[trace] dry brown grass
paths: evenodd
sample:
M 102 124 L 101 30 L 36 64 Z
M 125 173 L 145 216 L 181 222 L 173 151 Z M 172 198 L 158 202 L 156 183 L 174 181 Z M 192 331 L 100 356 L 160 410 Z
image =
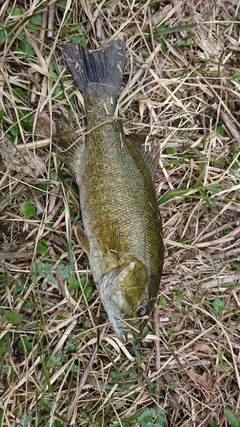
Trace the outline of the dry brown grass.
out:
M 0 209 L 1 310 L 2 318 L 0 336 L 1 373 L 0 386 L 0 418 L 2 426 L 106 426 L 110 423 L 121 426 L 124 420 L 147 406 L 164 408 L 168 426 L 194 427 L 207 426 L 212 419 L 218 427 L 228 426 L 223 410 L 228 407 L 240 417 L 240 321 L 240 235 L 239 88 L 240 84 L 239 55 L 239 4 L 238 0 L 196 1 L 102 1 L 70 0 L 57 2 L 33 1 L 5 1 L 0 4 L 0 24 L 8 29 L 8 37 L 2 41 L 0 82 L 1 138 L 2 165 L 0 179 L 1 192 Z M 161 145 L 161 157 L 156 182 L 164 226 L 166 257 L 160 292 L 160 315 L 156 309 L 149 334 L 134 353 L 131 343 L 125 346 L 120 343 L 107 321 L 91 278 L 87 260 L 72 233 L 73 224 L 77 221 L 78 200 L 70 188 L 77 190 L 73 181 L 51 153 L 49 133 L 77 127 L 83 135 L 86 129 L 82 98 L 66 71 L 60 47 L 76 30 L 66 23 L 70 13 L 74 23 L 81 23 L 86 45 L 95 49 L 104 38 L 123 37 L 127 38 L 127 62 L 120 107 L 126 134 L 143 132 L 155 137 Z M 69 291 L 69 282 L 59 270 L 65 265 L 70 265 L 68 276 L 74 273 L 81 283 L 81 288 Z M 38 11 L 43 17 L 42 31 L 29 31 L 29 18 Z M 89 278 L 94 292 L 90 299 L 79 298 L 85 277 Z M 21 34 L 31 45 L 33 50 L 29 57 L 19 56 Z M 35 216 L 25 219 L 19 206 L 28 201 L 35 206 Z M 39 263 L 34 275 L 34 267 L 40 260 L 51 265 L 55 283 Z M 21 9 L 21 15 L 13 17 L 8 10 L 14 5 Z M 20 313 L 20 321 L 9 322 L 9 312 Z M 33 131 L 24 117 L 32 117 Z M 20 99 L 16 89 L 22 89 L 25 99 Z M 45 249 L 49 256 L 41 259 Z M 126 425 L 139 425 L 136 420 Z

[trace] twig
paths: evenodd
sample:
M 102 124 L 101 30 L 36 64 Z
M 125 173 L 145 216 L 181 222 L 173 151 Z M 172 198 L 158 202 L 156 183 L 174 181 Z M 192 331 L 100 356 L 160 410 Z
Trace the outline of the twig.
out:
M 74 411 L 74 409 L 81 394 L 83 388 L 85 384 L 94 361 L 98 350 L 99 344 L 105 332 L 107 325 L 108 324 L 105 324 L 102 329 L 100 335 L 98 342 L 97 342 L 94 350 L 87 366 L 81 378 L 76 394 L 73 398 L 69 407 L 69 409 L 66 417 L 67 421 L 70 421 Z M 62 427 L 68 427 L 68 423 L 64 423 Z M 70 424 L 75 424 L 71 422 Z
M 156 336 L 159 337 L 159 307 L 156 305 L 154 308 L 153 315 L 154 327 L 154 331 Z M 160 342 L 159 340 L 155 340 L 155 367 L 157 373 L 160 369 Z M 157 381 L 156 386 L 156 400 L 159 404 L 160 396 L 160 385 Z
M 49 3 L 48 10 L 48 29 L 47 36 L 50 40 L 53 36 L 54 23 L 55 7 L 55 1 L 54 3 L 53 1 Z
M 44 41 L 45 35 L 45 31 L 47 23 L 47 9 L 45 9 L 42 14 L 42 27 L 40 31 L 39 38 L 39 49 L 41 53 L 43 50 Z M 37 84 L 33 84 L 32 89 L 30 101 L 33 104 L 35 104 L 36 100 L 37 86 L 39 86 L 40 79 L 40 75 L 37 71 L 34 75 L 34 79 L 36 80 Z

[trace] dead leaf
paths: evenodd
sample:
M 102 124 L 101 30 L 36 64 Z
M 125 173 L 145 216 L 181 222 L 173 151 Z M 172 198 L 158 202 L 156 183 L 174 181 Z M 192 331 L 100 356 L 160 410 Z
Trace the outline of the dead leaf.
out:
M 188 374 L 191 379 L 196 383 L 201 386 L 205 389 L 208 390 L 213 390 L 214 380 L 211 374 L 207 372 L 205 372 L 201 375 L 200 375 L 192 368 L 188 370 Z
M 200 341 L 199 342 L 195 342 L 194 347 L 194 348 L 196 352 L 200 352 L 208 354 L 212 354 L 214 353 L 208 342 Z
M 50 119 L 50 117 L 48 113 L 44 111 L 42 112 L 38 112 L 37 115 L 33 116 L 30 121 L 31 124 L 34 125 L 34 134 L 37 136 L 45 138 L 50 138 L 50 136 L 56 133 L 56 126 L 54 121 Z
M 195 384 L 196 384 L 202 387 L 202 392 L 204 396 L 206 404 L 207 403 L 211 400 L 211 391 L 213 390 L 214 386 L 214 380 L 211 374 L 207 372 L 205 372 L 201 375 L 198 374 L 195 370 L 191 368 L 187 372 L 189 376 Z
M 35 177 L 41 176 L 46 173 L 46 167 L 45 163 L 43 159 L 33 152 L 23 148 L 19 151 L 11 144 L 5 139 L 1 144 L 1 152 L 3 164 L 7 169 L 11 164 L 13 169 L 19 173 L 23 173 L 34 178 Z

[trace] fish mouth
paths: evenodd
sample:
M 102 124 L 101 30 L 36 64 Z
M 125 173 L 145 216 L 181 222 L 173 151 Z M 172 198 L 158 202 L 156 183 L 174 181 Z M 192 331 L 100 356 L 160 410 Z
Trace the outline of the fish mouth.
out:
M 134 338 L 139 337 L 141 334 L 149 319 L 149 316 L 145 316 L 141 318 L 136 317 L 136 318 L 127 318 L 120 317 L 108 307 L 106 305 L 105 308 L 106 312 L 116 334 L 120 340 L 124 343 L 126 343 L 130 339 L 129 335 Z

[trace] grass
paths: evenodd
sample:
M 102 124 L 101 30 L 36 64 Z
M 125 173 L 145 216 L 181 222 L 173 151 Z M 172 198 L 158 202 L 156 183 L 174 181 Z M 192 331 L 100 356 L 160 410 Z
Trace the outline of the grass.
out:
M 1 4 L 0 34 L 1 52 L 0 99 L 1 158 L 0 185 L 1 189 L 0 208 L 0 323 L 0 425 L 55 427 L 68 426 L 183 426 L 240 427 L 239 319 L 240 239 L 239 87 L 240 83 L 238 29 L 239 12 L 235 0 L 211 2 L 97 1 L 60 0 L 56 2 L 35 1 L 17 2 L 7 0 Z M 87 259 L 74 237 L 73 228 L 80 218 L 77 187 L 73 179 L 52 152 L 50 134 L 68 129 L 78 129 L 82 136 L 86 128 L 82 97 L 74 86 L 63 61 L 61 47 L 68 40 L 83 43 L 90 48 L 98 47 L 100 39 L 124 36 L 127 40 L 127 61 L 120 103 L 120 110 L 126 134 L 144 132 L 155 138 L 161 146 L 161 157 L 156 179 L 156 188 L 163 220 L 166 252 L 164 271 L 159 294 L 159 306 L 149 324 L 150 332 L 138 343 L 121 344 L 108 323 L 93 282 Z

